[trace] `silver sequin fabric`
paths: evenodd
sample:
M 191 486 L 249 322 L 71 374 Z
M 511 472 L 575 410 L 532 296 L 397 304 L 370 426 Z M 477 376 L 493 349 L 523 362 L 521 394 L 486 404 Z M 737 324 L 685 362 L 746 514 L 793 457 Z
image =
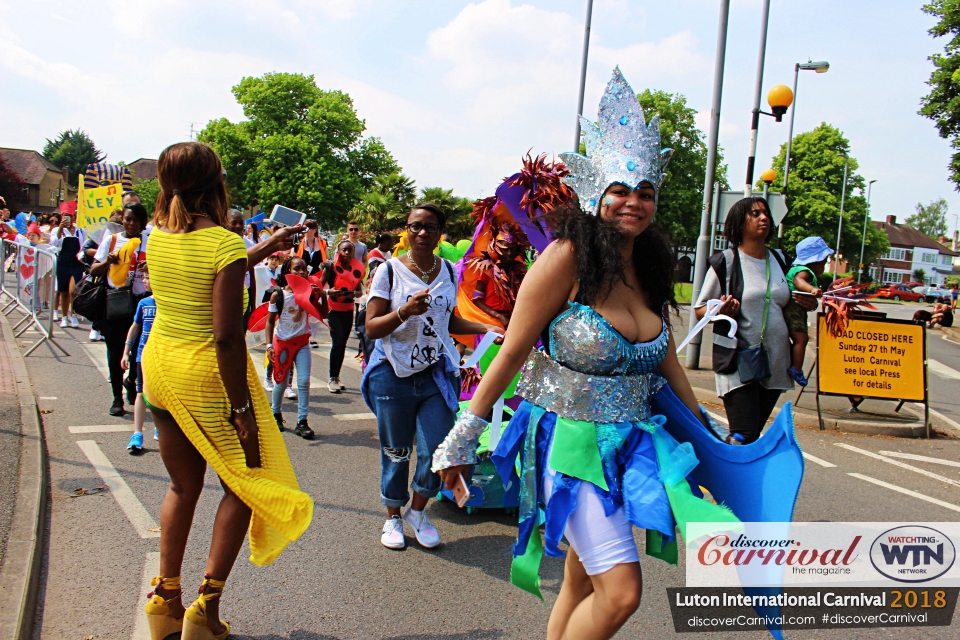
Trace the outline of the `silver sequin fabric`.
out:
M 570 307 L 555 319 L 550 326 L 550 348 L 553 359 L 567 367 L 581 373 L 608 376 L 620 374 L 647 374 L 655 371 L 666 354 L 669 338 L 665 321 L 662 321 L 661 333 L 651 342 L 632 344 L 611 326 L 608 321 L 590 307 L 571 301 Z
M 559 154 L 571 173 L 564 179 L 577 194 L 582 208 L 588 213 L 594 214 L 604 190 L 615 182 L 635 189 L 643 182 L 649 182 L 658 192 L 664 176 L 664 170 L 673 153 L 672 149 L 662 149 L 658 115 L 647 124 L 636 94 L 616 67 L 601 99 L 598 112 L 598 124 L 580 116 L 581 126 L 584 136 L 586 156 L 571 152 Z
M 454 426 L 441 444 L 433 454 L 431 470 L 435 472 L 454 466 L 474 464 L 478 461 L 476 452 L 481 434 L 489 423 L 467 410 L 463 410 Z
M 534 350 L 524 365 L 517 388 L 517 395 L 562 417 L 600 423 L 640 422 L 649 419 L 648 397 L 659 387 L 660 376 L 654 372 L 666 354 L 670 338 L 664 321 L 659 336 L 650 342 L 631 344 L 599 314 L 590 307 L 571 301 L 570 308 L 555 319 L 550 326 L 550 355 Z

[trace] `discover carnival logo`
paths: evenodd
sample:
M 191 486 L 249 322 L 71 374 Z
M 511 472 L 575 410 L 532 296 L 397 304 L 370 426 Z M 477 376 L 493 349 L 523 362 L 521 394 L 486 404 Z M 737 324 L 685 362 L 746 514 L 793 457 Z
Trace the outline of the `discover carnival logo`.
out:
M 869 556 L 874 568 L 880 573 L 888 578 L 899 582 L 912 583 L 928 582 L 942 576 L 950 570 L 956 558 L 956 549 L 949 537 L 934 529 L 924 526 L 911 525 L 893 528 L 883 533 L 875 539 L 871 546 Z

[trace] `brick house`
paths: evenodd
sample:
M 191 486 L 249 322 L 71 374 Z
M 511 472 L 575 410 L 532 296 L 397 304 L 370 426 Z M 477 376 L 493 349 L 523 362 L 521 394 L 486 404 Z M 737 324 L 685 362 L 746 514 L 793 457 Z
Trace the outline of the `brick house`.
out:
M 133 174 L 134 178 L 134 182 L 138 182 L 150 180 L 156 178 L 157 172 L 157 159 L 141 158 L 127 165 Z
M 907 224 L 897 224 L 895 215 L 888 215 L 885 221 L 873 221 L 874 226 L 886 233 L 891 247 L 887 253 L 879 258 L 878 263 L 870 266 L 869 275 L 874 281 L 882 284 L 895 283 L 904 283 L 914 281 L 913 273 L 920 268 L 924 271 L 924 285 L 941 285 L 947 276 L 952 275 L 954 258 L 960 254 L 947 247 Z
M 23 208 L 34 213 L 49 213 L 57 210 L 59 203 L 77 198 L 76 189 L 69 186 L 68 176 L 65 167 L 61 170 L 46 159 L 39 152 L 32 150 L 5 148 L 0 147 L 0 154 L 9 166 L 27 185 L 27 202 Z

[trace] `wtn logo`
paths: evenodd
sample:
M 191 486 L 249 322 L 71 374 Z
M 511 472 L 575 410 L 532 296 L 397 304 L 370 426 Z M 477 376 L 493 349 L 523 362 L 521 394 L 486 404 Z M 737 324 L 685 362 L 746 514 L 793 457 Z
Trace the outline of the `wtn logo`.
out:
M 871 546 L 870 555 L 871 562 L 878 572 L 893 580 L 901 582 L 926 582 L 941 576 L 951 568 L 956 556 L 956 551 L 951 539 L 940 532 L 928 527 L 918 526 L 903 526 L 887 531 L 877 538 Z

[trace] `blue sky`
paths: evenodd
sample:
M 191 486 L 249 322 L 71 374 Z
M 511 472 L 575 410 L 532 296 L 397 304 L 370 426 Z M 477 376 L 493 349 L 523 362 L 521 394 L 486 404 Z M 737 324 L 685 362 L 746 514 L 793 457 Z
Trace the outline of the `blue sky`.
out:
M 320 87 L 350 92 L 370 134 L 380 136 L 418 186 L 444 186 L 467 198 L 489 195 L 503 177 L 517 170 L 523 153 L 564 152 L 572 146 L 585 0 L 457 2 L 453 0 L 102 0 L 84 3 L 61 0 L 0 1 L 0 146 L 41 149 L 45 139 L 66 128 L 83 127 L 113 161 L 157 156 L 166 145 L 187 138 L 191 121 L 198 128 L 214 117 L 242 118 L 229 88 L 242 77 L 276 70 L 314 74 Z M 795 132 L 807 131 L 824 120 L 844 130 L 865 179 L 874 179 L 872 217 L 911 215 L 915 204 L 943 196 L 960 215 L 960 199 L 948 179 L 949 146 L 917 111 L 931 68 L 926 56 L 943 48 L 925 32 L 934 22 L 920 11 L 923 2 L 883 0 L 772 0 L 763 94 L 776 83 L 791 84 L 794 62 L 823 59 L 832 63 L 828 74 L 801 73 Z M 718 0 L 595 0 L 585 113 L 594 118 L 600 94 L 616 63 L 637 91 L 647 87 L 685 94 L 705 128 L 710 104 L 718 11 Z M 761 0 L 732 0 L 720 138 L 733 186 L 744 182 L 759 33 Z M 787 137 L 787 123 L 762 118 L 757 167 L 761 171 Z

